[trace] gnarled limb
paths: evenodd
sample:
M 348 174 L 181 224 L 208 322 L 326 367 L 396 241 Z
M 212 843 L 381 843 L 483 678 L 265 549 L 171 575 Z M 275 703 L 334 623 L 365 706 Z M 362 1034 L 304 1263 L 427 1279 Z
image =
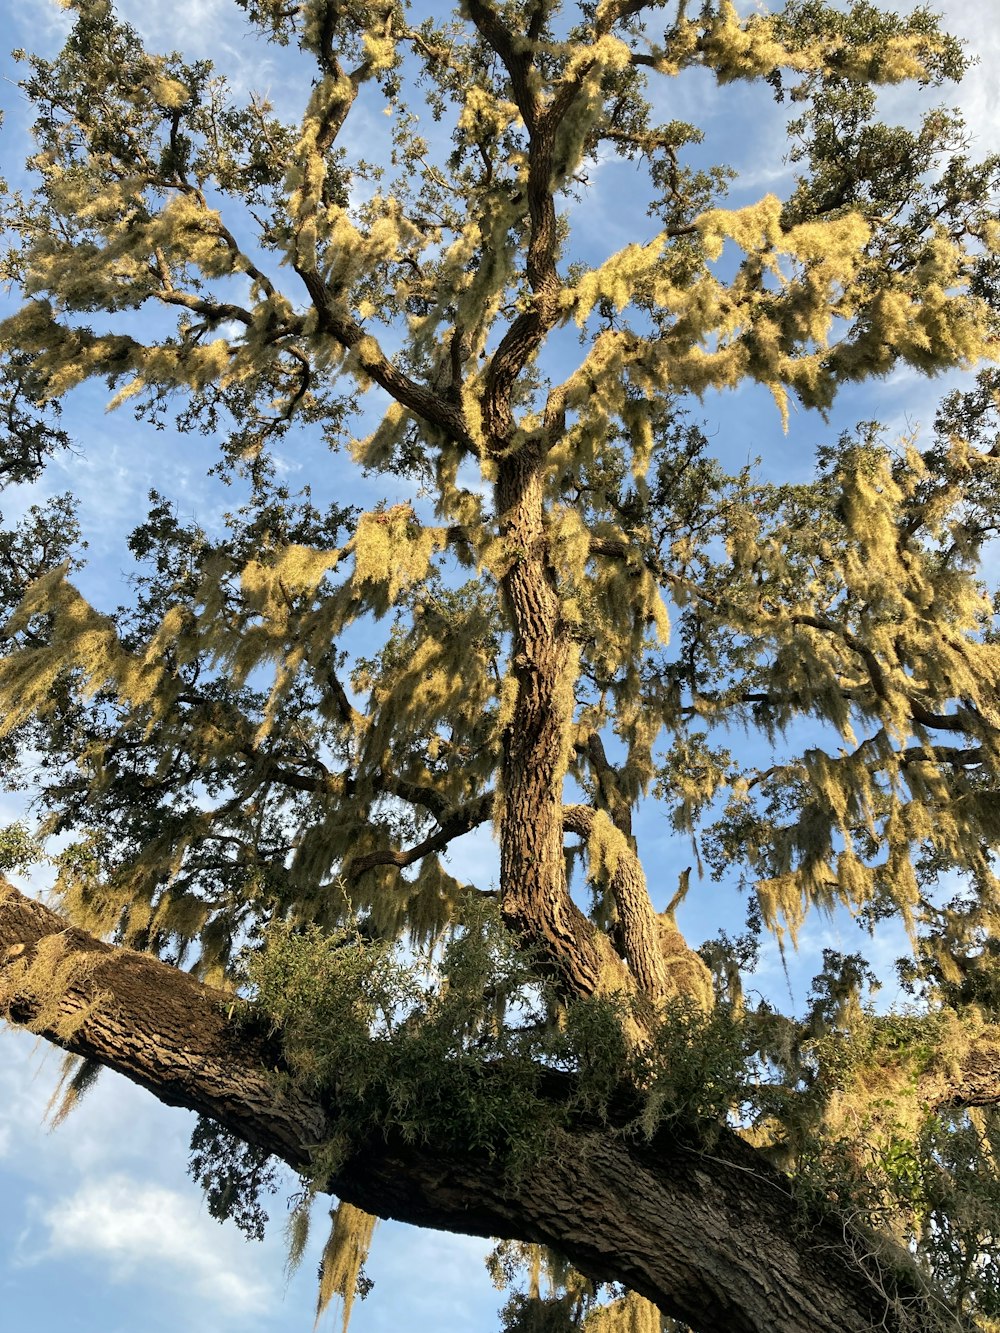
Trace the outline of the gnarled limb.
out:
M 616 904 L 625 954 L 639 990 L 656 1005 L 670 994 L 663 956 L 660 950 L 656 916 L 649 897 L 641 864 L 625 837 L 606 814 L 583 805 L 571 805 L 563 808 L 564 829 L 591 840 L 603 821 L 605 840 L 612 840 L 611 853 L 601 870 L 607 874 L 610 889 Z
M 324 1185 L 347 1201 L 385 1217 L 464 1234 L 513 1238 L 547 1244 L 595 1279 L 622 1282 L 703 1333 L 895 1333 L 934 1327 L 926 1295 L 903 1255 L 880 1259 L 870 1241 L 848 1227 L 797 1211 L 787 1180 L 735 1134 L 723 1130 L 710 1147 L 685 1133 L 663 1128 L 648 1142 L 624 1128 L 631 1111 L 624 1107 L 617 1125 L 574 1119 L 558 1144 L 521 1177 L 512 1176 L 502 1156 L 454 1142 L 410 1142 L 378 1128 Z M 226 1021 L 230 997 L 151 957 L 104 944 L 0 881 L 0 1015 L 127 1076 L 166 1103 L 198 1111 L 302 1171 L 309 1171 L 313 1149 L 322 1142 L 328 1113 L 321 1100 L 278 1084 L 269 1073 L 281 1056 L 261 1038 Z M 52 936 L 85 964 L 54 1006 L 33 990 L 10 984 Z M 550 1075 L 541 1094 L 563 1102 L 571 1089 L 565 1076 Z

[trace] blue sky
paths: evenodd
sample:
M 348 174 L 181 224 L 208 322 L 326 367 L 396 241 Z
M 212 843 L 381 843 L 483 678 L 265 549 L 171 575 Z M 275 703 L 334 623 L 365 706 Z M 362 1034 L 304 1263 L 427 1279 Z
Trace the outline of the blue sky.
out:
M 61 1129 L 51 1132 L 41 1123 L 60 1061 L 23 1033 L 0 1033 L 0 1333 L 291 1333 L 312 1328 L 318 1251 L 325 1237 L 323 1210 L 317 1209 L 313 1241 L 299 1272 L 289 1281 L 284 1272 L 284 1195 L 275 1196 L 267 1239 L 259 1245 L 211 1219 L 185 1170 L 192 1117 L 164 1107 L 114 1075 L 105 1075 Z M 71 489 L 78 495 L 92 560 L 83 585 L 95 603 L 108 609 L 121 599 L 129 562 L 122 536 L 145 515 L 145 493 L 154 486 L 175 497 L 182 514 L 211 527 L 234 497 L 204 477 L 205 463 L 190 443 L 142 429 L 124 412 L 105 416 L 101 388 L 87 387 L 67 403 L 67 422 L 82 451 L 57 460 L 41 483 L 1 497 L 8 521 L 45 495 Z M 500 1301 L 481 1264 L 488 1245 L 464 1237 L 443 1237 L 382 1223 L 369 1267 L 376 1288 L 351 1317 L 355 1333 L 403 1328 L 446 1330 L 489 1329 Z M 766 476 L 793 478 L 808 474 L 815 445 L 863 418 L 877 417 L 900 433 L 929 422 L 946 385 L 903 370 L 886 382 L 845 392 L 830 425 L 799 412 L 785 436 L 769 394 L 751 387 L 705 401 L 703 416 L 731 465 L 761 456 Z M 245 36 L 233 0 L 125 0 L 118 8 L 156 50 L 180 46 L 188 57 L 212 56 L 237 87 L 267 90 L 280 108 L 299 104 L 303 89 L 286 60 Z M 732 89 L 723 98 L 694 82 L 670 86 L 670 114 L 704 126 L 714 161 L 731 160 L 742 170 L 732 202 L 745 203 L 787 186 L 783 114 L 759 91 Z M 15 86 L 19 74 L 5 50 L 18 45 L 52 54 L 68 21 L 53 0 L 0 0 L 0 101 L 7 115 L 0 145 L 3 172 L 14 183 L 25 152 L 28 111 Z M 1000 0 L 942 0 L 948 28 L 966 38 L 983 59 L 960 90 L 936 95 L 964 108 L 977 151 L 1000 146 L 1000 104 L 994 74 L 1000 63 Z M 590 186 L 573 223 L 604 254 L 656 230 L 639 205 L 629 208 L 632 165 L 610 161 L 590 172 Z M 861 942 L 850 919 L 809 920 L 787 982 L 775 951 L 765 957 L 757 984 L 781 1004 L 800 1003 L 823 947 L 854 949 Z M 666 906 L 690 850 L 646 811 L 637 829 L 658 907 Z M 726 888 L 706 883 L 691 892 L 680 922 L 695 945 L 727 922 L 735 899 Z M 307 441 L 283 458 L 292 484 L 313 481 L 335 492 L 342 484 L 340 465 Z M 481 831 L 456 845 L 453 868 L 467 878 L 488 883 L 496 865 L 488 833 Z M 372 106 L 349 121 L 360 152 L 385 133 L 385 123 Z M 909 120 L 923 98 L 911 88 L 885 93 L 886 115 Z M 14 801 L 0 797 L 0 824 L 20 814 Z M 898 949 L 890 938 L 873 961 L 888 966 Z M 326 1315 L 324 1326 L 338 1327 L 337 1314 Z

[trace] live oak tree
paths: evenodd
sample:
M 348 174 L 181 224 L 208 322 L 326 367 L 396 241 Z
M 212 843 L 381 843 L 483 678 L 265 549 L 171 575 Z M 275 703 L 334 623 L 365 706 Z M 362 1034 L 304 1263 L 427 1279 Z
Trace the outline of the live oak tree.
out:
M 274 1156 L 305 1178 L 291 1243 L 301 1253 L 310 1196 L 333 1191 L 342 1201 L 323 1263 L 322 1298 L 356 1291 L 375 1215 L 502 1239 L 492 1262 L 501 1281 L 528 1274 L 503 1314 L 508 1329 L 651 1328 L 819 1333 L 1000 1327 L 998 921 L 1000 654 L 983 562 L 1000 522 L 999 376 L 945 398 L 932 434 L 899 442 L 871 422 L 832 441 L 822 422 L 840 387 L 909 366 L 927 374 L 989 362 L 998 332 L 999 159 L 972 160 L 960 118 L 938 107 L 911 128 L 880 123 L 879 86 L 957 80 L 967 57 L 928 12 L 795 0 L 773 15 L 723 1 L 466 0 L 453 16 L 418 19 L 400 2 L 239 0 L 247 21 L 302 64 L 302 114 L 283 120 L 262 96 L 238 97 L 209 63 L 150 53 L 102 0 L 74 0 L 75 27 L 56 60 L 22 56 L 37 118 L 32 190 L 6 196 L 4 274 L 24 302 L 3 324 L 3 478 L 30 481 L 68 440 L 57 404 L 84 380 L 103 381 L 144 420 L 217 440 L 216 470 L 237 497 L 221 529 L 202 531 L 159 494 L 129 543 L 139 568 L 128 607 L 92 607 L 73 584 L 82 554 L 71 500 L 38 507 L 0 540 L 6 645 L 0 675 L 7 782 L 35 782 L 39 831 L 9 828 L 1 841 L 7 871 L 49 854 L 58 913 L 3 883 L 0 905 L 1 1012 L 78 1056 L 70 1097 L 103 1065 L 202 1115 L 192 1162 L 213 1210 L 258 1231 Z M 845 907 L 875 934 L 901 920 L 912 948 L 901 969 L 914 1005 L 887 1015 L 866 1002 L 874 977 L 861 954 L 824 956 L 807 1014 L 785 1016 L 743 994 L 764 931 L 792 941 L 809 912 Z M 706 155 L 697 126 L 657 115 L 686 80 L 759 81 L 790 110 L 791 193 L 727 207 L 732 173 Z M 779 485 L 715 457 L 692 404 L 748 381 L 771 391 L 776 432 L 792 406 L 814 410 L 819 448 L 812 481 Z M 413 497 L 368 508 L 291 493 L 274 461 L 317 434 L 368 477 Z M 600 256 L 573 232 L 594 165 L 611 155 L 636 163 L 634 243 Z M 721 878 L 744 885 L 748 917 L 694 952 L 674 923 L 679 900 Z M 652 800 L 697 863 L 678 885 L 647 884 L 632 816 Z M 497 883 L 467 883 L 448 868 L 452 843 L 491 827 L 500 853 Z M 392 160 L 361 161 L 352 111 L 386 109 Z

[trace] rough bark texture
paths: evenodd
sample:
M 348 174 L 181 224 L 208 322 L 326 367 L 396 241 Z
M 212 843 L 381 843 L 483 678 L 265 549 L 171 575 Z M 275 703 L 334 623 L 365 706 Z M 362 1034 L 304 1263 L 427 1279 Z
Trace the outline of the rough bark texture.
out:
M 608 970 L 623 972 L 614 951 L 571 900 L 567 886 L 563 848 L 562 788 L 566 765 L 567 730 L 573 705 L 571 670 L 573 646 L 562 623 L 560 601 L 548 556 L 543 514 L 543 491 L 538 453 L 528 446 L 499 463 L 496 493 L 501 535 L 507 547 L 509 565 L 502 579 L 502 590 L 514 637 L 512 659 L 516 696 L 513 718 L 504 735 L 501 786 L 502 811 L 499 824 L 501 909 L 509 925 L 524 939 L 541 948 L 570 992 L 589 996 L 601 990 Z
M 664 1130 L 648 1143 L 618 1128 L 580 1120 L 565 1132 L 564 1150 L 548 1154 L 525 1178 L 511 1179 L 502 1159 L 456 1143 L 411 1144 L 375 1133 L 327 1184 L 331 1192 L 374 1213 L 427 1227 L 546 1243 L 595 1278 L 621 1281 L 704 1333 L 901 1333 L 934 1326 L 926 1297 L 903 1264 L 898 1270 L 871 1256 L 868 1242 L 841 1224 L 810 1217 L 795 1207 L 786 1179 L 738 1137 L 725 1131 L 709 1146 L 678 1132 Z M 3 885 L 0 903 L 0 992 L 3 1016 L 127 1076 L 164 1101 L 203 1113 L 302 1170 L 309 1169 L 311 1147 L 322 1140 L 327 1111 L 313 1098 L 279 1091 L 270 1072 L 278 1056 L 265 1043 L 227 1022 L 227 996 L 148 956 L 101 944 L 40 904 Z M 43 1009 L 41 997 L 11 984 L 40 944 L 54 934 L 86 964 L 56 1008 Z M 566 1081 L 554 1075 L 547 1096 L 565 1097 Z
M 663 954 L 660 948 L 656 915 L 653 909 L 641 863 L 626 842 L 611 874 L 609 887 L 617 908 L 619 926 L 626 959 L 640 989 L 655 1005 L 672 993 L 667 977 Z M 597 811 L 581 804 L 563 807 L 563 824 L 565 829 L 589 840 L 599 816 Z

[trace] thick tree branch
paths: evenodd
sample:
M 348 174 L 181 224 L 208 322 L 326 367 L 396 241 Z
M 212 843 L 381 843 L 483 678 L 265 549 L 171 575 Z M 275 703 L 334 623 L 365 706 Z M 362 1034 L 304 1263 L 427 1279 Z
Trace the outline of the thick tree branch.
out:
M 905 1255 L 877 1256 L 862 1234 L 796 1207 L 787 1180 L 738 1137 L 722 1129 L 710 1148 L 692 1132 L 662 1129 L 648 1142 L 625 1127 L 633 1112 L 624 1106 L 616 1123 L 571 1122 L 559 1141 L 524 1177 L 511 1176 L 502 1153 L 471 1149 L 461 1142 L 406 1142 L 391 1132 L 374 1131 L 325 1185 L 341 1197 L 381 1216 L 471 1235 L 506 1237 L 548 1244 L 595 1279 L 623 1282 L 702 1333 L 891 1333 L 932 1327 L 926 1297 Z M 126 1075 L 166 1103 L 203 1113 L 302 1171 L 309 1171 L 312 1149 L 323 1140 L 327 1114 L 320 1101 L 273 1081 L 269 1071 L 281 1057 L 261 1039 L 227 1022 L 228 996 L 146 955 L 102 944 L 4 884 L 0 918 L 0 1014 L 11 1022 L 31 1026 L 43 1037 Z M 11 983 L 13 970 L 32 960 L 39 945 L 55 937 L 85 965 L 58 1003 Z M 563 1102 L 572 1089 L 565 1076 L 552 1074 L 543 1084 L 543 1095 Z
M 541 110 L 538 100 L 529 78 L 531 64 L 530 47 L 525 43 L 516 41 L 513 34 L 504 24 L 489 0 L 467 0 L 467 8 L 470 17 L 483 38 L 502 61 L 509 77 L 515 102 L 530 133 L 535 129 Z
M 609 884 L 617 909 L 625 955 L 640 991 L 656 1006 L 670 994 L 664 959 L 660 947 L 656 916 L 650 900 L 641 864 L 619 828 L 617 833 L 621 844 L 616 847 L 617 855 L 610 869 Z M 589 840 L 594 832 L 602 813 L 583 805 L 572 805 L 563 807 L 563 827 Z
M 387 358 L 374 338 L 351 316 L 337 307 L 323 279 L 317 271 L 296 264 L 295 269 L 306 288 L 317 313 L 320 330 L 332 337 L 346 349 L 355 352 L 362 370 L 395 400 L 471 452 L 475 447 L 460 407 L 431 390 L 413 381 Z
M 554 189 L 569 165 L 553 160 L 557 131 L 580 93 L 593 62 L 586 62 L 568 79 L 558 85 L 547 105 L 536 95 L 530 76 L 532 47 L 528 41 L 516 41 L 486 0 L 470 0 L 468 11 L 479 32 L 503 62 L 529 138 L 526 198 L 530 226 L 526 258 L 526 275 L 533 298 L 531 306 L 520 314 L 506 331 L 487 370 L 484 400 L 484 421 L 494 449 L 505 449 L 514 423 L 510 402 L 514 383 L 559 318 L 562 287 L 556 268 L 558 241 Z
M 275 1067 L 275 1053 L 258 1040 L 231 1030 L 225 1018 L 234 996 L 202 985 L 194 977 L 146 955 L 108 945 L 81 931 L 37 901 L 26 898 L 0 878 L 0 1018 L 32 1029 L 71 1052 L 92 1057 L 154 1093 L 160 1101 L 208 1115 L 251 1142 L 264 1146 L 300 1171 L 308 1167 L 307 1133 L 322 1137 L 326 1116 L 316 1102 L 277 1085 L 268 1072 Z M 39 944 L 59 936 L 62 958 L 76 960 L 79 972 L 56 1005 L 36 988 L 10 990 L 13 970 L 31 962 Z

